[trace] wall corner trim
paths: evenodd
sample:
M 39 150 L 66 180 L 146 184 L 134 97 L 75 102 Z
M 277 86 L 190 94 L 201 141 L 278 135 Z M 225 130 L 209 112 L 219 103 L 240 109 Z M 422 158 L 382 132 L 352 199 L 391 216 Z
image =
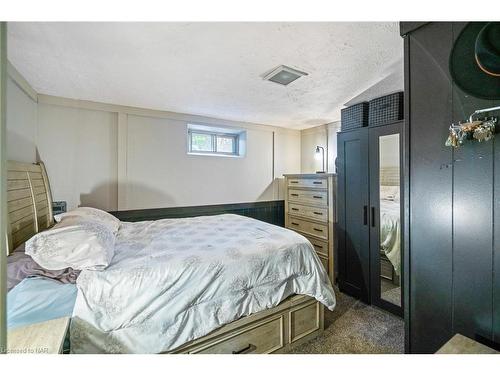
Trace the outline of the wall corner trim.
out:
M 117 191 L 117 210 L 122 210 L 127 208 L 127 157 L 128 135 L 128 118 L 127 114 L 123 112 L 118 112 L 118 132 L 117 155 L 117 184 L 118 182 Z
M 38 93 L 33 89 L 29 83 L 17 70 L 8 60 L 7 63 L 7 74 L 20 89 L 27 95 L 36 103 L 38 102 Z
M 300 130 L 302 136 L 303 135 L 314 134 L 318 133 L 327 132 L 328 130 L 328 125 L 330 124 L 322 124 L 324 125 L 320 125 L 313 127 Z

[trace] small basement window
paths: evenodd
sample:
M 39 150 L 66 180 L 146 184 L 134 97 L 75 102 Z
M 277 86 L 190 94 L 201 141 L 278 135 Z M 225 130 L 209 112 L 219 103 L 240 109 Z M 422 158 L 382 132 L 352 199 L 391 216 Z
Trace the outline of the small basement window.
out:
M 246 133 L 244 130 L 231 128 L 221 128 L 210 126 L 188 124 L 188 154 L 201 155 L 230 156 L 236 157 L 243 156 L 245 151 Z

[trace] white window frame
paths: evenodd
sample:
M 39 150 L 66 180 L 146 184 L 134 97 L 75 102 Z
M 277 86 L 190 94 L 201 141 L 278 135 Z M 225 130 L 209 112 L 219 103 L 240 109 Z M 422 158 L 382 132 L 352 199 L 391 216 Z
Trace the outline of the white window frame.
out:
M 239 129 L 227 129 L 227 132 L 223 129 L 209 126 L 201 125 L 188 124 L 187 136 L 188 154 L 195 155 L 220 156 L 237 157 L 242 157 L 240 145 L 245 137 L 245 132 Z M 208 151 L 192 150 L 192 134 L 204 134 L 212 136 L 212 150 Z M 217 138 L 229 138 L 233 139 L 233 148 L 232 152 L 217 151 Z

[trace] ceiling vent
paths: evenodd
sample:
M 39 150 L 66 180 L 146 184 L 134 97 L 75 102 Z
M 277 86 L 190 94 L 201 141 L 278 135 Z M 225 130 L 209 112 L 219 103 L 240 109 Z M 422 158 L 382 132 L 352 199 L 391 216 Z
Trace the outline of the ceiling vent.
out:
M 286 86 L 287 85 L 296 80 L 302 76 L 308 75 L 308 73 L 297 70 L 284 65 L 281 65 L 264 76 L 264 80 L 266 80 Z

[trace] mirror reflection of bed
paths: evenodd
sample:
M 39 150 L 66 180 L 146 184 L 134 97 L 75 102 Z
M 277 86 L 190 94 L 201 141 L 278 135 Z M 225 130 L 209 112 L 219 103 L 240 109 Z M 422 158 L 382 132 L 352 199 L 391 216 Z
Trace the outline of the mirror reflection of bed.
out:
M 397 306 L 401 306 L 401 236 L 400 213 L 400 165 L 399 134 L 392 134 L 379 137 L 380 169 L 380 264 L 380 298 Z

